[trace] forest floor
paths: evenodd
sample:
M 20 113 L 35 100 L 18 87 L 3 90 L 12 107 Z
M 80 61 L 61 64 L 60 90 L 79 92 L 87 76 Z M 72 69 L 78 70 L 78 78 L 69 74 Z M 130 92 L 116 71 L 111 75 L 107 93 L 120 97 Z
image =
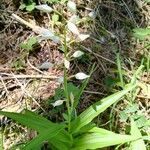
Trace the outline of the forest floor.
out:
M 31 24 L 34 28 L 35 24 L 41 27 L 47 28 L 51 27 L 56 33 L 62 35 L 63 33 L 63 23 L 60 16 L 54 19 L 54 14 L 43 13 L 37 10 L 31 11 L 18 9 L 22 2 L 15 0 L 2 0 L 0 3 L 0 109 L 4 111 L 19 112 L 25 109 L 36 111 L 52 121 L 57 122 L 61 121 L 62 118 L 61 113 L 64 111 L 65 107 L 53 107 L 52 103 L 55 101 L 56 89 L 60 88 L 62 84 L 61 79 L 63 76 L 63 66 L 64 54 L 61 45 L 51 40 L 44 40 L 37 44 L 31 41 L 31 49 L 21 46 L 25 43 L 28 43 L 31 38 L 38 35 L 31 28 L 20 22 L 11 15 L 14 14 L 20 17 Z M 150 26 L 150 5 L 142 0 L 137 1 L 109 0 L 103 1 L 91 0 L 76 0 L 77 8 L 77 14 L 82 20 L 79 26 L 79 31 L 90 35 L 90 37 L 84 41 L 79 43 L 75 43 L 70 46 L 70 55 L 77 50 L 83 51 L 85 55 L 83 57 L 73 61 L 68 72 L 70 76 L 78 72 L 89 73 L 92 65 L 95 64 L 95 69 L 85 90 L 79 105 L 77 109 L 79 113 L 99 99 L 107 96 L 121 89 L 122 89 L 119 76 L 118 69 L 117 55 L 119 52 L 124 83 L 129 83 L 133 75 L 138 68 L 149 53 L 149 48 L 145 48 L 145 42 L 142 42 L 133 36 L 133 29 L 138 28 L 145 28 Z M 139 79 L 142 84 L 141 88 L 135 97 L 134 107 L 130 107 L 130 110 L 135 109 L 142 113 L 141 117 L 139 120 L 140 123 L 150 119 L 150 68 L 149 70 L 143 71 Z M 127 103 L 123 101 L 118 104 L 115 109 L 111 108 L 101 115 L 96 121 L 101 126 L 118 132 L 126 129 L 125 128 L 126 122 L 121 120 L 120 113 L 128 107 Z M 1 123 L 4 123 L 6 127 L 5 135 L 5 149 L 9 149 L 14 144 L 24 140 L 24 138 L 29 139 L 35 136 L 33 131 L 30 131 L 25 128 L 20 126 L 8 119 L 1 117 Z M 67 13 L 66 6 L 67 5 L 58 3 L 49 4 L 59 12 L 63 13 L 66 19 L 72 15 Z M 70 83 L 78 86 L 81 82 L 70 77 Z M 150 129 L 146 131 L 150 133 Z

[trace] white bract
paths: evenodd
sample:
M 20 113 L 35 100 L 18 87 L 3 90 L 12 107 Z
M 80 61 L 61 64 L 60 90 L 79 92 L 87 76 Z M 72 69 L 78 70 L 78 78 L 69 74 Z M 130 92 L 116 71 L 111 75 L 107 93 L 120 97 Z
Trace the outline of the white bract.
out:
M 95 19 L 96 17 L 96 15 L 94 11 L 91 11 L 88 15 L 90 18 Z
M 64 64 L 67 69 L 71 68 L 70 67 L 70 62 L 66 59 L 64 59 Z
M 91 76 L 84 74 L 86 73 L 80 72 L 76 74 L 75 77 L 75 78 L 79 80 L 83 80 L 90 77 Z
M 83 52 L 78 50 L 79 51 L 74 52 L 74 54 L 72 56 L 75 58 L 77 58 L 83 55 L 84 53 Z
M 78 35 L 80 34 L 78 29 L 76 25 L 73 23 L 69 21 L 68 20 L 67 26 L 68 28 L 73 34 Z
M 59 42 L 60 44 L 60 38 L 57 36 L 52 36 L 50 39 L 54 42 L 58 44 Z
M 62 76 L 60 76 L 57 81 L 60 83 L 64 83 L 64 77 Z
M 48 69 L 53 67 L 55 65 L 49 62 L 45 62 L 43 63 L 39 66 L 38 65 L 38 69 Z
M 39 40 L 42 41 L 42 40 L 46 40 L 50 39 L 56 43 L 60 43 L 60 38 L 53 33 L 50 29 L 40 28 L 40 31 L 38 31 L 40 35 L 40 36 Z
M 88 39 L 90 35 L 86 34 L 79 34 L 78 37 L 80 41 L 83 41 L 87 39 L 87 37 Z
M 79 19 L 80 18 L 76 15 L 72 15 L 69 20 L 69 22 L 76 24 Z
M 43 28 L 43 27 L 38 30 L 40 30 L 39 33 L 41 36 L 46 37 L 50 37 L 54 36 L 54 33 L 49 29 Z
M 53 9 L 49 6 L 47 4 L 44 4 L 40 5 L 36 5 L 35 8 L 44 12 L 45 12 L 49 13 L 53 11 Z
M 76 12 L 76 4 L 72 1 L 68 1 L 67 6 L 69 11 L 70 11 L 74 13 Z
M 65 100 L 58 100 L 53 103 L 51 103 L 53 106 L 54 107 L 62 105 Z

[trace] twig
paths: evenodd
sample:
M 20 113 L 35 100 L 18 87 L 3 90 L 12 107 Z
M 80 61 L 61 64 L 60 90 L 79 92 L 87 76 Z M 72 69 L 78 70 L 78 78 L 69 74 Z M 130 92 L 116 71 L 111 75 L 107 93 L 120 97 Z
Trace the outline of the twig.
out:
M 41 35 L 46 34 L 44 33 L 49 31 L 49 30 L 38 26 L 30 23 L 26 21 L 20 17 L 15 14 L 11 14 L 13 15 L 11 16 L 19 22 L 29 27 L 37 34 Z
M 44 75 L 44 72 L 43 72 L 31 64 L 28 58 L 27 57 L 27 62 L 30 66 L 31 68 Z
M 0 75 L 0 79 L 6 92 L 8 95 L 9 93 L 5 84 L 2 77 Z
M 80 46 L 89 52 L 92 53 L 97 56 L 108 62 L 112 63 L 110 64 L 115 64 L 115 65 L 117 64 L 113 61 L 98 54 L 94 52 L 90 49 L 85 47 L 85 46 L 82 45 Z
M 57 79 L 58 79 L 60 78 L 56 76 L 44 75 L 15 75 L 4 73 L 0 73 L 0 75 L 4 75 L 8 77 L 2 77 L 3 80 L 12 79 L 16 79 L 14 78 L 21 79 L 29 79 L 34 78 L 39 79 L 43 78 L 41 79 L 54 79 L 52 80 Z
M 95 94 L 99 95 L 103 95 L 106 96 L 106 94 L 100 92 L 92 91 L 85 90 L 84 93 Z
M 117 64 L 113 61 L 100 55 L 99 54 L 94 52 L 90 49 L 85 47 L 86 46 L 80 45 L 81 47 L 94 55 L 100 58 L 101 58 L 106 61 L 112 64 L 116 65 Z M 122 66 L 123 69 L 127 71 L 130 71 L 128 69 Z
M 27 83 L 24 87 L 20 82 L 16 77 L 17 76 L 13 75 L 14 79 L 16 80 L 18 84 L 21 88 L 23 92 L 35 102 L 41 109 L 45 112 L 45 111 L 41 105 L 34 99 L 36 98 L 32 98 L 34 97 L 25 89 L 27 85 Z

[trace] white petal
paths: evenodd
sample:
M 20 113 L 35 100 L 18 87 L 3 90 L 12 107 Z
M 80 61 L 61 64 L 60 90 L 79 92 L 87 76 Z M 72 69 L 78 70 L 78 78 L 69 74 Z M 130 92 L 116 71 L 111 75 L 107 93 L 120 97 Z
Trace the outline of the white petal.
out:
M 88 39 L 90 35 L 86 34 L 79 34 L 78 37 L 80 40 L 81 41 L 83 41 L 87 39 L 87 37 Z
M 40 31 L 39 32 L 41 36 L 46 37 L 50 37 L 54 36 L 54 34 L 51 30 L 44 28 L 40 28 Z
M 56 43 L 60 43 L 60 38 L 58 36 L 54 35 L 54 34 L 51 30 L 43 28 L 42 29 L 41 27 L 39 32 L 41 36 L 40 40 L 46 40 L 50 39 Z
M 60 77 L 59 77 L 57 81 L 60 83 L 64 83 L 64 77 L 62 76 Z
M 58 100 L 53 103 L 50 103 L 54 106 L 53 107 L 59 106 L 63 104 L 64 100 Z
M 71 22 L 68 22 L 67 26 L 70 31 L 74 34 L 79 35 L 79 31 L 76 25 Z
M 49 6 L 47 4 L 44 4 L 40 5 L 36 5 L 35 8 L 44 12 L 45 12 L 49 13 L 53 11 L 53 9 Z
M 60 44 L 60 38 L 57 36 L 52 36 L 50 39 L 54 42 L 58 44 L 59 42 Z
M 85 74 L 85 73 L 80 72 L 76 74 L 75 77 L 76 79 L 81 80 L 85 79 L 90 77 L 90 76 Z
M 75 58 L 77 58 L 83 55 L 84 53 L 83 52 L 78 50 L 79 51 L 74 52 L 74 54 L 72 56 Z
M 68 60 L 64 59 L 64 64 L 67 69 L 71 68 L 70 67 L 70 62 Z
M 80 18 L 76 15 L 74 15 L 70 17 L 69 22 L 76 24 L 79 19 Z
M 91 11 L 88 15 L 90 18 L 95 19 L 96 17 L 96 15 L 94 11 Z
M 67 6 L 69 10 L 70 11 L 74 13 L 76 12 L 76 4 L 72 1 L 68 1 Z
M 39 67 L 38 65 L 38 69 L 47 70 L 50 68 L 53 68 L 54 64 L 53 64 L 49 62 L 46 62 L 42 63 Z

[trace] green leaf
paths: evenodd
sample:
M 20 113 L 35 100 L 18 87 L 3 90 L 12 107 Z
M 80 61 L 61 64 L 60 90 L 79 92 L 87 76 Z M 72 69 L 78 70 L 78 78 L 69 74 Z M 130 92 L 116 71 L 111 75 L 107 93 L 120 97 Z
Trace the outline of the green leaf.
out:
M 51 131 L 53 132 L 56 128 L 56 132 L 55 130 L 56 134 L 58 129 L 59 130 L 60 129 L 62 130 L 56 135 L 55 136 L 57 136 L 53 138 L 62 142 L 69 144 L 71 143 L 71 138 L 69 134 L 64 130 L 63 131 L 62 128 L 66 127 L 62 124 L 59 124 L 53 123 L 50 121 L 30 111 L 26 110 L 20 113 L 8 112 L 0 111 L 0 115 L 3 115 L 13 119 L 14 120 L 15 120 L 23 125 L 27 126 L 27 127 L 35 130 L 39 132 L 39 136 L 36 138 L 41 141 L 46 136 L 47 139 L 46 133 L 43 138 L 43 132 L 44 134 L 47 130 L 47 133 L 49 133 L 50 139 L 52 134 L 54 136 L 54 135 L 49 132 Z M 33 140 L 33 144 L 35 142 L 37 142 Z
M 49 143 L 50 141 L 50 145 L 51 143 L 54 148 L 54 150 L 57 150 L 55 149 L 60 150 L 70 150 L 72 145 L 72 141 L 71 141 L 68 143 L 61 142 L 59 139 L 54 137 L 53 139 L 50 139 Z
M 138 104 L 133 104 L 132 106 L 128 106 L 125 110 L 126 113 L 133 113 L 137 111 L 138 111 L 139 107 Z
M 150 126 L 150 120 L 147 120 L 146 125 L 149 126 Z
M 22 49 L 25 49 L 29 51 L 30 50 L 32 50 L 32 46 L 29 45 L 25 43 L 21 43 L 20 46 Z
M 43 0 L 43 1 L 51 3 L 57 3 L 61 0 Z
M 144 127 L 146 125 L 147 121 L 146 117 L 144 116 L 139 116 L 137 120 L 136 118 L 136 121 L 135 121 L 138 128 Z
M 63 128 L 64 127 L 58 126 L 57 127 L 53 127 L 53 128 L 50 127 L 41 132 L 38 136 L 25 145 L 25 147 L 21 149 L 24 150 L 34 150 L 42 146 L 43 142 L 43 141 L 47 141 L 51 139 L 53 137 L 57 135 Z
M 92 129 L 87 132 L 98 133 L 102 134 L 100 135 L 106 135 L 115 134 L 117 134 L 113 132 L 102 128 L 94 127 Z
M 24 3 L 20 5 L 19 8 L 21 10 L 25 9 L 26 7 L 26 5 Z
M 83 135 L 84 136 L 79 137 L 74 140 L 74 146 L 73 150 L 80 150 L 95 149 L 107 147 L 120 144 L 124 144 L 124 143 L 132 141 L 138 139 L 134 136 L 128 135 L 124 135 L 118 134 L 102 129 L 100 129 L 100 131 L 95 133 L 91 133 Z
M 35 9 L 35 5 L 37 4 L 33 3 L 31 4 L 26 6 L 26 10 L 30 12 Z
M 41 116 L 27 110 L 24 110 L 24 111 L 20 113 L 8 112 L 0 111 L 0 115 L 3 115 L 8 117 L 22 124 L 23 125 L 24 125 L 39 132 L 43 132 L 44 129 L 45 131 L 45 129 L 50 127 L 51 126 L 58 126 L 58 125 L 53 123 L 42 117 Z
M 31 37 L 31 39 L 30 37 L 26 43 L 22 43 L 20 44 L 21 48 L 25 49 L 29 51 L 33 49 L 33 45 L 37 43 L 37 38 L 35 37 Z
M 125 122 L 127 121 L 128 117 L 127 113 L 125 111 L 121 111 L 119 117 L 120 115 L 120 121 Z
M 71 93 L 75 96 L 80 92 L 79 88 L 74 85 L 74 84 L 70 82 L 70 83 L 67 84 L 68 94 L 69 96 Z M 60 99 L 64 99 L 65 98 L 64 91 L 63 89 L 59 88 L 58 87 L 55 91 L 54 99 L 55 101 Z
M 142 136 L 143 140 L 147 140 L 150 141 L 150 136 L 143 136 L 143 138 Z
M 3 150 L 3 134 L 1 130 L 0 133 L 0 150 Z
M 133 34 L 135 37 L 140 39 L 143 40 L 149 35 L 150 35 L 150 28 L 137 28 L 133 30 L 134 32 L 134 34 Z
M 74 84 L 70 82 L 70 83 L 67 84 L 68 93 L 70 96 L 71 92 L 74 96 L 75 98 L 76 96 L 80 91 L 79 88 L 74 85 Z
M 53 22 L 57 22 L 59 19 L 59 15 L 55 14 L 52 15 L 52 20 Z
M 131 146 L 131 150 L 146 150 L 146 146 L 142 138 L 142 136 L 140 132 L 140 131 L 136 125 L 136 124 L 132 118 L 131 121 L 131 135 L 137 137 L 137 140 L 136 140 L 132 142 L 131 141 L 130 148 Z
M 104 111 L 114 103 L 121 99 L 122 97 L 130 91 L 134 89 L 137 86 L 135 85 L 129 85 L 127 88 L 121 91 L 111 95 L 112 96 L 109 96 L 99 101 L 88 108 L 77 117 L 77 119 L 71 122 L 71 132 L 74 133 L 79 131 L 80 129 L 81 128 L 89 123 L 96 117 L 101 113 Z
M 29 38 L 27 42 L 29 46 L 30 45 L 32 46 L 37 43 L 37 38 L 36 37 L 33 37 Z

